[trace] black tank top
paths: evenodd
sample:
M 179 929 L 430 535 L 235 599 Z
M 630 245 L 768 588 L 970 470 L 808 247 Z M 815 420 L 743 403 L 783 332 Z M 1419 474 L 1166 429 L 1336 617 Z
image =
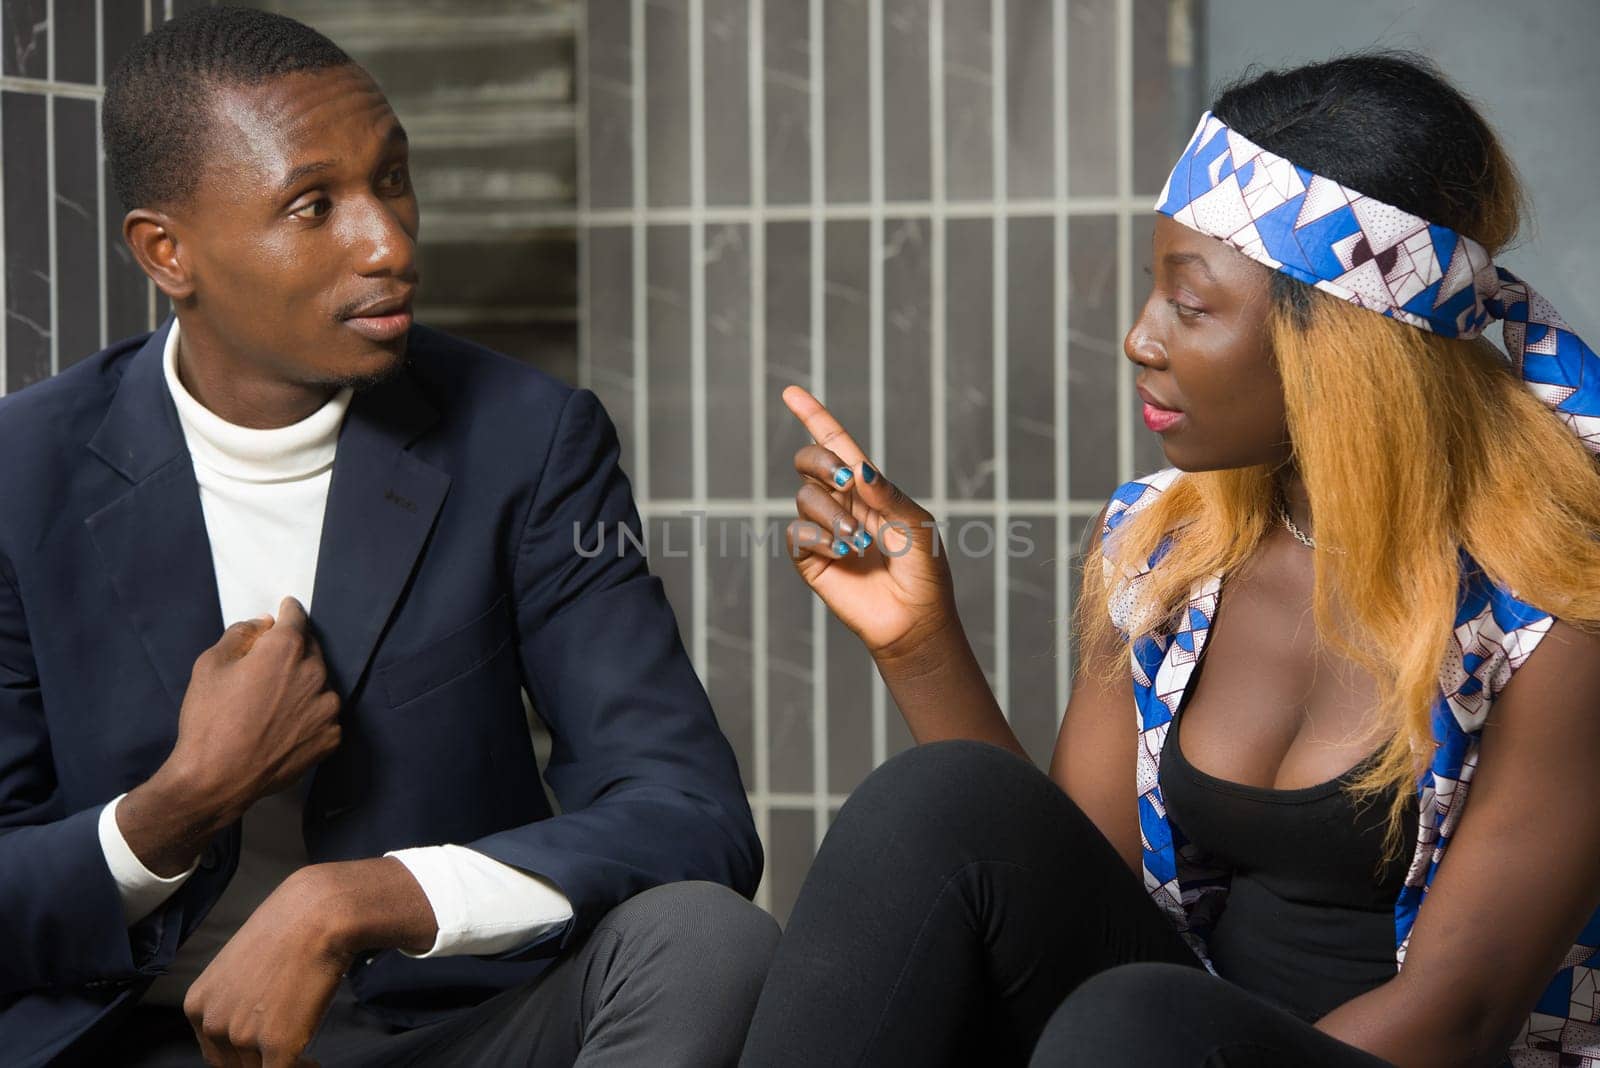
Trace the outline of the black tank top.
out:
M 1179 739 L 1182 704 L 1163 747 L 1159 781 L 1169 819 L 1190 843 L 1233 872 L 1226 905 L 1206 944 L 1218 974 L 1312 1022 L 1339 1005 L 1387 981 L 1396 974 L 1394 904 L 1403 884 L 1415 842 L 1416 804 L 1413 794 L 1405 820 L 1406 836 L 1398 856 L 1380 867 L 1387 813 L 1383 800 L 1357 804 L 1344 788 L 1376 757 L 1376 753 L 1335 780 L 1302 789 L 1275 790 L 1234 783 L 1202 773 L 1183 757 Z

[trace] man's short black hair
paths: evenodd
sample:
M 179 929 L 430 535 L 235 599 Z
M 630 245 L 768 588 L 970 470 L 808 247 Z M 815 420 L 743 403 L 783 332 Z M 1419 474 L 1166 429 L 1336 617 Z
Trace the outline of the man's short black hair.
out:
M 208 145 L 211 93 L 219 87 L 257 84 L 277 76 L 344 66 L 354 61 L 322 33 L 288 17 L 258 10 L 232 7 L 206 7 L 193 10 L 160 26 L 136 42 L 108 78 L 103 107 L 103 144 L 114 183 L 125 210 L 184 203 L 195 190 Z

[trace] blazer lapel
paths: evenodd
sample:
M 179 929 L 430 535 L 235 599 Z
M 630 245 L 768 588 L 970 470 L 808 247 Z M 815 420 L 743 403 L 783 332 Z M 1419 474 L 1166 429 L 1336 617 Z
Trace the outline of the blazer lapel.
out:
M 170 328 L 170 319 L 132 358 L 103 421 L 87 448 L 132 483 L 131 489 L 84 520 L 123 609 L 173 702 L 174 712 L 181 705 L 196 657 L 221 637 L 222 619 L 210 548 L 194 472 L 162 368 L 164 347 Z
M 450 484 L 450 476 L 407 452 L 405 448 L 437 420 L 437 413 L 407 370 L 354 398 L 341 431 L 326 508 L 311 609 L 312 628 L 320 641 L 334 690 L 347 701 L 360 684 L 377 643 L 419 558 Z

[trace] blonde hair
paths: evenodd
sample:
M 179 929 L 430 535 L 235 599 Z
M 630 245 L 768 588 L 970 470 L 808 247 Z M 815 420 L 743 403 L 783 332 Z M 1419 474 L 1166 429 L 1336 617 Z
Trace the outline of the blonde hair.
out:
M 1351 787 L 1358 797 L 1389 795 L 1389 853 L 1397 851 L 1407 797 L 1434 750 L 1430 715 L 1456 614 L 1464 549 L 1489 579 L 1535 607 L 1583 629 L 1600 628 L 1600 466 L 1574 434 L 1528 391 L 1492 343 L 1441 338 L 1303 286 L 1299 302 L 1277 299 L 1268 319 L 1272 349 L 1282 381 L 1294 466 L 1304 481 L 1315 523 L 1314 615 L 1320 639 L 1370 672 L 1378 687 L 1374 734 L 1387 739 L 1378 757 Z M 1252 467 L 1185 474 L 1085 559 L 1078 623 L 1086 670 L 1105 678 L 1128 670 L 1108 613 L 1107 559 L 1114 573 L 1141 566 L 1165 538 L 1171 547 L 1140 585 L 1135 639 L 1159 631 L 1187 599 L 1192 583 L 1212 574 L 1231 572 L 1249 558 L 1276 517 L 1277 483 L 1272 468 Z M 1510 211 L 1513 224 L 1490 234 L 1504 239 L 1514 228 L 1514 196 L 1490 214 Z

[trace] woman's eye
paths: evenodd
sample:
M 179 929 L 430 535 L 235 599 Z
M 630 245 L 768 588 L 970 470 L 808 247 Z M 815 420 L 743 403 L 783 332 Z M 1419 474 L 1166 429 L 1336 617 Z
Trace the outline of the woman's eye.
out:
M 1167 299 L 1168 305 L 1172 307 L 1180 319 L 1192 320 L 1197 318 L 1204 314 L 1202 310 L 1181 303 L 1173 299 Z
M 321 197 L 290 213 L 293 217 L 305 219 L 315 219 L 323 217 L 331 208 L 331 203 L 326 197 Z

